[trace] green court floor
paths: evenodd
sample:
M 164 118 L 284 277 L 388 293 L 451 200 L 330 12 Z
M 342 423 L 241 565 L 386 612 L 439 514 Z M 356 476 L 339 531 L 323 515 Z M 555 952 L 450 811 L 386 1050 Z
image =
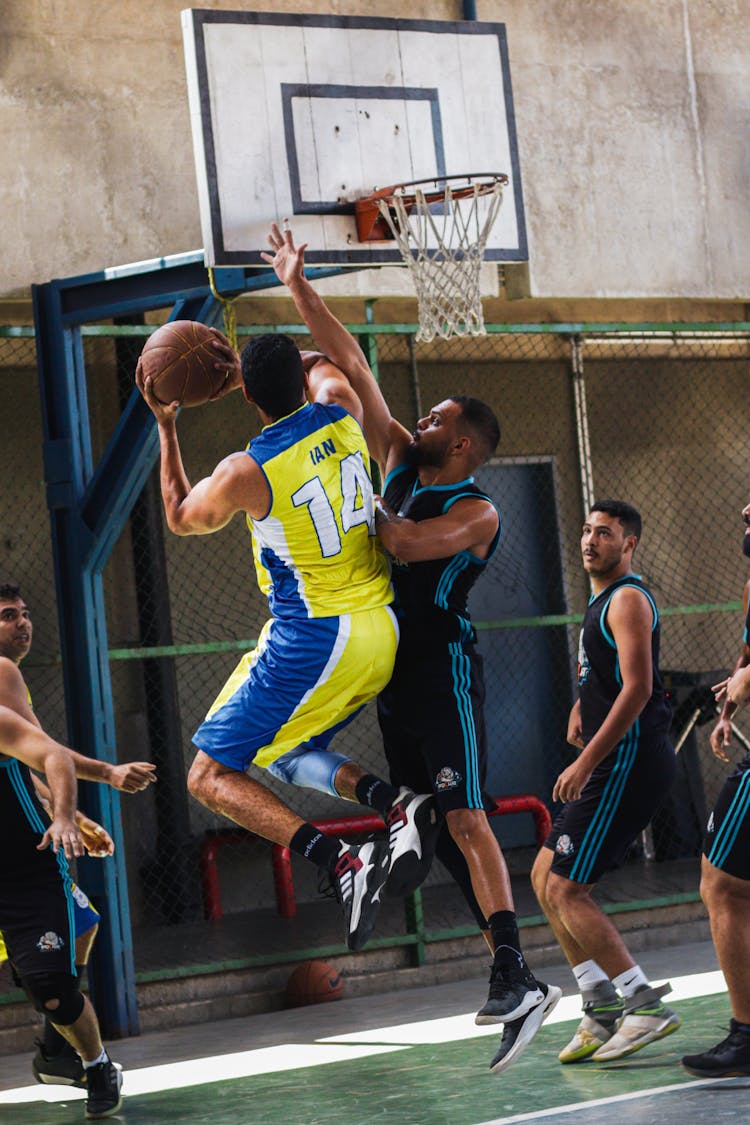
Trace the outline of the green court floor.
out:
M 196 1028 L 196 1059 L 163 1071 L 158 1092 L 136 1092 L 147 1069 L 128 1072 L 125 1085 L 136 1089 L 126 1097 L 118 1118 L 132 1125 L 156 1125 L 172 1122 L 189 1125 L 391 1125 L 473 1125 L 517 1121 L 596 1123 L 682 1125 L 698 1122 L 746 1122 L 750 1120 L 750 1080 L 694 1081 L 679 1066 L 680 1055 L 716 1043 L 728 1018 L 726 996 L 715 994 L 674 1003 L 683 1019 L 683 1028 L 672 1036 L 617 1064 L 560 1066 L 555 1054 L 571 1035 L 576 1019 L 545 1026 L 522 1058 L 503 1075 L 493 1076 L 487 1068 L 497 1041 L 497 1034 L 414 1045 L 398 1045 L 398 1027 L 379 1038 L 376 1031 L 271 1047 L 252 1062 L 253 1075 L 241 1075 L 248 1046 L 238 1042 L 228 1049 L 245 1054 L 233 1064 L 241 1076 L 211 1082 L 211 1069 L 227 1070 L 228 1055 L 200 1056 L 200 1027 Z M 3 1104 L 6 1095 L 0 1095 L 0 1120 L 27 1125 L 65 1125 L 83 1120 L 83 1104 L 58 1089 L 63 1098 L 54 1104 L 25 1101 Z M 352 1054 L 339 1061 L 323 1061 L 341 1051 Z

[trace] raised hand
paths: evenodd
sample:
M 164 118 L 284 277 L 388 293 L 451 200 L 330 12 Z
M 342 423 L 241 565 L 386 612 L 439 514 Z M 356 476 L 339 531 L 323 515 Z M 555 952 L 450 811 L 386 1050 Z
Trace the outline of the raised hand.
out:
M 281 283 L 289 287 L 298 279 L 304 276 L 304 253 L 307 247 L 307 243 L 303 243 L 299 247 L 295 247 L 291 230 L 288 225 L 289 221 L 285 220 L 281 231 L 276 223 L 272 224 L 268 237 L 268 241 L 273 253 L 261 252 L 261 258 L 272 266 Z

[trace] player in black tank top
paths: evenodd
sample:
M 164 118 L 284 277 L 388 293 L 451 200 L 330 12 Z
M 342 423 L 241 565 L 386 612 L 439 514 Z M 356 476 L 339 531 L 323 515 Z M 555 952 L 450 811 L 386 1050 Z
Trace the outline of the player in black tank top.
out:
M 412 631 L 417 630 L 421 642 L 429 633 L 442 640 L 470 641 L 476 639 L 467 608 L 469 592 L 494 553 L 500 538 L 500 524 L 489 546 L 487 556 L 480 559 L 466 550 L 444 558 L 430 559 L 401 564 L 395 559 L 392 570 L 392 579 L 396 596 L 395 607 L 402 629 L 402 640 L 408 641 Z M 417 522 L 442 516 L 460 499 L 469 497 L 481 499 L 492 505 L 492 500 L 476 486 L 471 477 L 450 485 L 421 486 L 417 467 L 402 465 L 389 474 L 384 492 L 384 501 L 398 516 Z
M 653 609 L 654 624 L 651 633 L 652 688 L 649 699 L 638 717 L 640 737 L 659 740 L 670 731 L 672 713 L 666 698 L 658 667 L 660 630 L 658 615 L 654 599 L 639 575 L 631 573 L 609 584 L 603 591 L 590 599 L 584 618 L 580 636 L 578 671 L 578 682 L 584 744 L 590 742 L 605 720 L 622 688 L 617 649 L 606 623 L 607 611 L 616 592 L 626 586 L 641 590 Z
M 531 871 L 534 890 L 554 929 L 582 993 L 584 1016 L 573 1038 L 559 1054 L 560 1062 L 605 1061 L 621 1058 L 678 1029 L 680 1018 L 660 1001 L 670 986 L 654 988 L 631 956 L 615 926 L 591 898 L 592 887 L 616 863 L 650 820 L 675 775 L 674 753 L 668 738 L 671 717 L 659 673 L 659 620 L 654 598 L 630 566 L 641 532 L 640 514 L 621 500 L 595 503 L 584 524 L 581 543 L 584 568 L 591 578 L 593 593 L 585 614 L 580 637 L 578 678 L 579 694 L 569 720 L 568 741 L 581 751 L 576 761 L 562 771 L 553 789 L 553 799 L 565 802 Z

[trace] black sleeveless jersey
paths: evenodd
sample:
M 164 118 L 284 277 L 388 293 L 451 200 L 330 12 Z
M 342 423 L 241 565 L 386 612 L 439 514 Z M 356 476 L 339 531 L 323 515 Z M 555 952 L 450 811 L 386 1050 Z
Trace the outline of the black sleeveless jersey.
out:
M 668 733 L 671 725 L 671 710 L 666 699 L 659 671 L 659 616 L 653 597 L 637 574 L 628 574 L 614 582 L 599 594 L 591 598 L 585 614 L 580 636 L 578 664 L 578 682 L 581 705 L 583 741 L 587 744 L 603 723 L 622 687 L 617 649 L 607 623 L 607 614 L 612 597 L 619 589 L 629 586 L 641 590 L 650 603 L 653 614 L 652 639 L 653 690 L 651 696 L 636 722 L 639 739 L 661 739 Z
M 392 579 L 396 597 L 393 607 L 399 619 L 402 643 L 410 639 L 421 640 L 432 637 L 442 640 L 473 641 L 476 637 L 467 607 L 469 592 L 496 549 L 500 536 L 499 527 L 486 559 L 481 559 L 466 550 L 445 558 L 403 564 L 393 560 Z M 403 464 L 389 473 L 385 483 L 384 500 L 398 515 L 417 522 L 443 515 L 460 498 L 476 497 L 492 503 L 491 499 L 475 485 L 472 477 L 450 485 L 420 486 L 417 468 Z
M 0 763 L 0 870 L 15 869 L 41 853 L 34 851 L 49 824 L 49 819 L 36 794 L 29 767 L 15 758 L 1 758 Z

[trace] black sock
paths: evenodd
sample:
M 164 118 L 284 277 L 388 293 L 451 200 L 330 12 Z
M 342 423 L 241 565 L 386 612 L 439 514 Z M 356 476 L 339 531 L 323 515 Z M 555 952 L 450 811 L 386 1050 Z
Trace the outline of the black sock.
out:
M 750 1036 L 750 1023 L 744 1023 L 740 1021 L 734 1020 L 735 1030 L 739 1031 L 744 1034 Z
M 495 952 L 494 957 L 495 964 L 512 973 L 520 973 L 523 977 L 531 975 L 520 948 L 520 941 L 515 911 L 497 911 L 489 917 L 488 922 Z
M 385 816 L 398 797 L 399 790 L 376 776 L 371 774 L 365 774 L 357 783 L 355 787 L 355 795 L 358 802 L 362 805 L 375 809 L 380 813 Z
M 290 842 L 289 846 L 292 851 L 304 857 L 322 868 L 332 871 L 339 857 L 340 841 L 335 837 L 327 836 L 311 824 L 305 822 L 297 831 Z
M 61 1053 L 67 1042 L 51 1022 L 49 1017 L 45 1015 L 42 1038 L 42 1050 L 45 1057 L 50 1058 L 55 1057 Z

